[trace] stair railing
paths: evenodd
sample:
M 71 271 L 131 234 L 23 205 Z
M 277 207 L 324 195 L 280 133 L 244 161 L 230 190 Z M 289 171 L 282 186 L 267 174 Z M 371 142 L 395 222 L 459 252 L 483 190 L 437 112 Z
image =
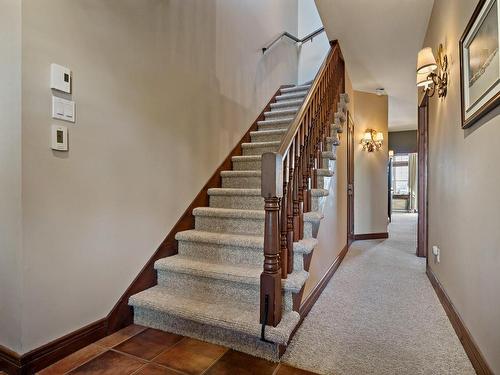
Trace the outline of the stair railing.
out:
M 322 167 L 322 152 L 325 151 L 326 138 L 330 136 L 330 126 L 340 95 L 345 90 L 344 73 L 344 62 L 338 42 L 332 41 L 330 50 L 318 72 L 302 104 L 276 152 L 269 152 L 262 155 L 262 173 L 261 194 L 265 201 L 264 258 L 263 270 L 260 280 L 260 324 L 276 326 L 281 321 L 282 309 L 282 282 L 293 269 L 293 243 L 302 239 L 304 234 L 304 220 L 303 213 L 311 211 L 311 188 L 317 188 L 316 170 Z
M 322 27 L 305 36 L 304 38 L 300 39 L 297 37 L 287 32 L 283 32 L 270 43 L 265 47 L 262 48 L 262 52 L 263 54 L 268 50 L 275 44 L 280 40 L 285 37 L 286 37 L 301 45 L 310 40 L 310 41 L 314 40 L 312 39 L 326 30 Z

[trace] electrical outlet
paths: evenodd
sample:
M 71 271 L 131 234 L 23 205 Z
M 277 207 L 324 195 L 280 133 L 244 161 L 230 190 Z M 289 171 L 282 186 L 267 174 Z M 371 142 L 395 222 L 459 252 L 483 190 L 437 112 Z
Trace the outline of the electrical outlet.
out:
M 433 254 L 435 257 L 435 261 L 438 263 L 440 263 L 440 248 L 438 246 L 434 245 L 432 249 Z

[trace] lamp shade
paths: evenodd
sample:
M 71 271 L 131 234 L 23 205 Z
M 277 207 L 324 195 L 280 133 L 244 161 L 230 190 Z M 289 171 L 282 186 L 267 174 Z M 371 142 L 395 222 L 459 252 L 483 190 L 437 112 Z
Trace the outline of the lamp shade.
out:
M 380 142 L 382 142 L 384 138 L 384 136 L 382 132 L 377 132 L 375 137 L 375 141 Z
M 431 48 L 427 47 L 419 51 L 418 55 L 417 64 L 417 73 L 423 73 L 428 74 L 432 72 L 437 68 L 437 64 Z
M 363 140 L 363 141 L 368 142 L 372 141 L 372 135 L 371 131 L 367 131 L 364 133 Z
M 417 78 L 416 83 L 417 87 L 427 87 L 429 86 L 433 83 L 432 78 L 429 77 L 428 73 L 417 73 Z

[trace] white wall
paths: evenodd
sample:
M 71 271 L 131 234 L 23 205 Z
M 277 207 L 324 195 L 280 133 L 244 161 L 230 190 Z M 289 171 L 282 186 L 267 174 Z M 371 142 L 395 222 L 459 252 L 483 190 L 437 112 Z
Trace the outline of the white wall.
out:
M 32 349 L 105 316 L 146 262 L 209 177 L 247 129 L 280 85 L 297 83 L 297 49 L 289 43 L 281 43 L 263 56 L 260 48 L 285 29 L 297 34 L 297 2 L 288 0 L 227 1 L 93 0 L 24 0 L 23 5 L 23 149 L 24 276 L 22 353 Z M 52 152 L 49 148 L 50 125 L 56 122 L 50 118 L 51 93 L 48 87 L 49 68 L 52 61 L 73 69 L 77 123 L 69 125 L 69 153 Z
M 362 234 L 383 233 L 387 232 L 388 216 L 387 208 L 388 190 L 387 164 L 388 160 L 388 99 L 386 95 L 379 96 L 369 92 L 354 91 L 354 118 L 355 128 L 354 151 L 354 208 L 355 234 Z M 371 152 L 363 151 L 360 142 L 365 132 L 369 128 L 384 132 L 384 143 L 382 150 Z
M 330 48 L 329 41 L 325 31 L 312 40 L 307 42 L 301 46 L 299 58 L 298 82 L 303 83 L 313 80 Z M 314 0 L 298 0 L 298 37 L 302 38 L 307 35 L 323 26 Z
M 0 0 L 0 133 L 0 344 L 18 352 L 21 347 L 21 302 L 20 298 L 22 285 L 21 273 L 22 239 L 21 172 L 21 0 Z
M 428 263 L 439 280 L 494 373 L 500 375 L 500 230 L 500 201 L 498 193 L 500 184 L 500 169 L 498 165 L 500 150 L 498 143 L 500 136 L 500 118 L 497 111 L 496 116 L 465 131 L 461 129 L 460 108 L 460 68 L 458 43 L 478 1 L 462 0 L 436 0 L 430 20 L 424 45 L 432 47 L 436 51 L 440 43 L 444 43 L 444 48 L 449 60 L 449 82 L 447 98 L 431 97 L 429 108 L 429 175 L 428 180 L 429 246 L 437 245 L 441 248 L 440 264 L 436 263 L 431 256 Z

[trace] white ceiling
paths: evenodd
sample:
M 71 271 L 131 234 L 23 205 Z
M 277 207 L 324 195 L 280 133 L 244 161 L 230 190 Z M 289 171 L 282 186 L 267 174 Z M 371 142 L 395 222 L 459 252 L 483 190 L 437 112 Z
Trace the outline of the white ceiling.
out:
M 389 98 L 389 127 L 390 131 L 416 129 L 417 119 L 416 58 L 424 39 L 434 0 L 315 0 L 328 36 L 330 40 L 338 39 L 340 43 L 354 90 L 373 92 L 378 88 L 384 88 Z

